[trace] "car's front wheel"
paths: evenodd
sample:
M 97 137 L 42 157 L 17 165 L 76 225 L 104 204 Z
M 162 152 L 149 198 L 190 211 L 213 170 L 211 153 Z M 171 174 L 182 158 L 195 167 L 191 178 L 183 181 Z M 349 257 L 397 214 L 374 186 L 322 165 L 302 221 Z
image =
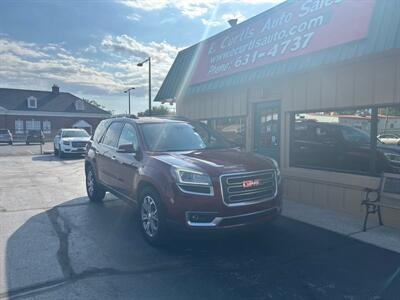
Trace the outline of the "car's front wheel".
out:
M 65 157 L 65 153 L 62 151 L 61 146 L 62 145 L 59 145 L 57 153 L 59 158 L 61 159 Z
M 104 189 L 97 181 L 92 167 L 89 167 L 86 173 L 86 186 L 87 194 L 89 198 L 90 201 L 95 202 L 100 202 L 104 199 L 106 191 Z
M 143 189 L 140 194 L 139 199 L 139 212 L 140 228 L 146 240 L 151 244 L 157 246 L 161 245 L 166 242 L 167 229 L 164 208 L 162 205 L 159 194 L 152 188 L 148 187 Z

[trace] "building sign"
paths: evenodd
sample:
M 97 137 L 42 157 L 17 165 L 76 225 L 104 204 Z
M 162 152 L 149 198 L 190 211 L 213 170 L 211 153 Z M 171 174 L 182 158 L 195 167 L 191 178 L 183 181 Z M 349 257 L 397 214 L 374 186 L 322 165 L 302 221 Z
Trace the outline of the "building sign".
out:
M 289 0 L 288 2 L 238 25 L 203 42 L 199 51 L 197 64 L 192 77 L 191 84 L 194 84 L 229 75 L 295 57 L 365 38 L 367 34 L 372 16 L 375 0 Z

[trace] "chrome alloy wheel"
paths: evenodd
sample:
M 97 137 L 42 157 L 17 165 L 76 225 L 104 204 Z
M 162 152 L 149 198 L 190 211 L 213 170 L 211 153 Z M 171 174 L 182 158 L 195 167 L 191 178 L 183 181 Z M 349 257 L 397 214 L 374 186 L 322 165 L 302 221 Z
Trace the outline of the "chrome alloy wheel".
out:
M 89 170 L 87 174 L 86 181 L 87 186 L 87 190 L 90 196 L 93 196 L 95 187 L 95 181 L 94 177 L 93 172 L 92 170 Z
M 141 215 L 142 225 L 145 232 L 149 237 L 153 237 L 157 234 L 159 226 L 159 224 L 157 206 L 154 200 L 151 196 L 145 196 L 141 207 Z

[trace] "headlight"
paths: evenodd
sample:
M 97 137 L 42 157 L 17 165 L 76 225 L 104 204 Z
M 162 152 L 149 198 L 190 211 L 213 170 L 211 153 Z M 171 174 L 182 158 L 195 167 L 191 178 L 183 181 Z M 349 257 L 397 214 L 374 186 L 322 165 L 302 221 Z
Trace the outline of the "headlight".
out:
M 400 163 L 400 155 L 393 153 L 389 152 L 385 152 L 384 155 L 390 162 L 399 163 Z
M 205 185 L 210 186 L 211 184 L 211 180 L 208 174 L 193 170 L 179 169 L 174 169 L 178 183 L 187 184 L 201 185 Z
M 273 165 L 276 171 L 277 180 L 279 184 L 281 181 L 281 175 L 279 166 L 276 160 L 272 158 L 268 157 L 269 158 L 264 158 L 269 161 L 273 164 Z
M 68 141 L 63 141 L 63 145 L 69 146 L 70 144 L 70 142 Z

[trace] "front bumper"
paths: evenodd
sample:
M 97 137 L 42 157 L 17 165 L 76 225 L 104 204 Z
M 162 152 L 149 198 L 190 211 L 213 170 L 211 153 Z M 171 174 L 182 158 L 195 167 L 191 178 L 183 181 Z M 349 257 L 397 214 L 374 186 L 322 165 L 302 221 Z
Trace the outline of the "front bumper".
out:
M 268 222 L 273 220 L 281 214 L 282 206 L 282 192 L 281 185 L 279 185 L 277 193 L 274 198 L 261 201 L 257 203 L 240 206 L 229 206 L 224 203 L 219 189 L 215 188 L 215 194 L 212 196 L 188 195 L 178 190 L 174 194 L 170 199 L 165 199 L 167 206 L 167 213 L 169 221 L 177 227 L 190 230 L 214 230 L 249 226 Z
M 238 215 L 220 217 L 217 214 L 204 212 L 186 212 L 186 223 L 188 227 L 193 228 L 202 228 L 206 229 L 219 228 L 228 228 L 233 227 L 246 226 L 274 219 L 276 217 L 281 214 L 281 207 L 272 207 L 264 210 Z
M 66 148 L 62 151 L 66 153 L 77 154 L 85 154 L 86 150 L 85 148 Z

